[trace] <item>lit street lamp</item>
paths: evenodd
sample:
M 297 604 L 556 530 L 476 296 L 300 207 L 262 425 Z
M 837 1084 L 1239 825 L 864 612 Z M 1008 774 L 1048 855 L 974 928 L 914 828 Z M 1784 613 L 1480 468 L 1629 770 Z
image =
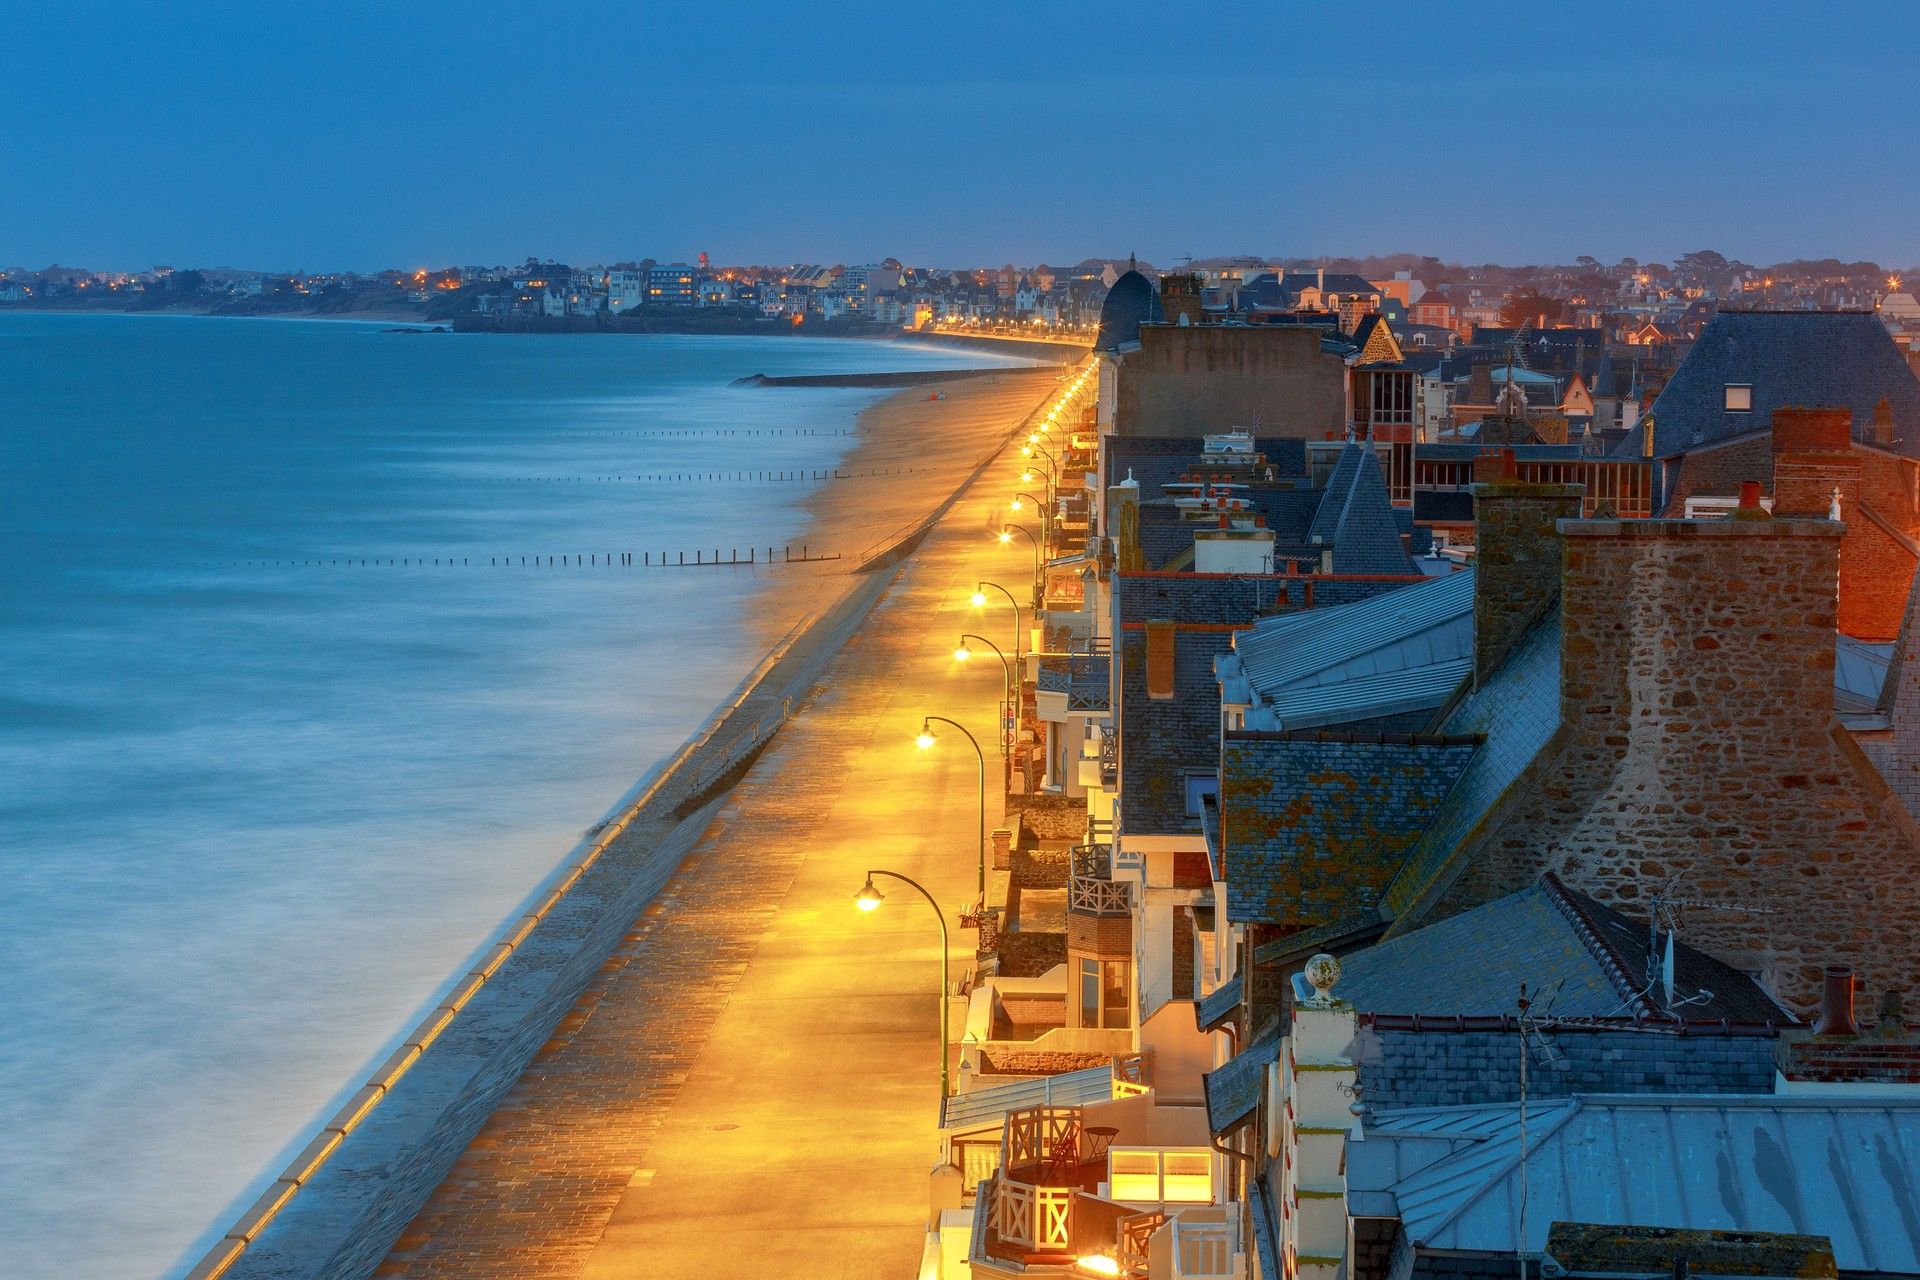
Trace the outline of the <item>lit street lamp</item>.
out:
M 909 877 L 887 870 L 869 870 L 865 883 L 855 901 L 862 912 L 871 912 L 878 908 L 884 899 L 874 884 L 874 876 L 886 876 L 903 882 L 918 892 L 932 908 L 941 932 L 940 975 L 938 994 L 940 1010 L 940 1079 L 943 1114 L 945 1099 L 950 1096 L 948 1057 L 949 1052 L 948 967 L 949 940 L 947 923 L 939 905 L 924 887 Z
M 1032 532 L 1023 526 L 1009 521 L 997 534 L 997 540 L 1003 545 L 1011 545 L 1013 534 L 1016 530 L 1032 544 L 1035 557 L 1033 607 L 1037 610 L 1041 599 L 1040 588 L 1043 571 L 1043 558 L 1044 554 L 1041 544 Z
M 991 588 L 999 592 L 1007 598 L 1014 611 L 1015 630 L 1014 643 L 1016 665 L 1021 661 L 1023 633 L 1020 622 L 1020 607 L 1016 597 L 1002 585 L 991 582 L 983 581 L 978 583 L 971 602 L 975 608 L 984 609 L 987 603 L 986 589 Z
M 989 640 L 977 635 L 963 634 L 959 645 L 953 655 L 956 662 L 964 663 L 970 660 L 972 652 L 966 644 L 970 639 L 985 645 L 994 652 L 1002 664 L 1004 677 L 1003 692 L 1003 722 L 1000 736 L 1003 758 L 1007 755 L 1008 747 L 1006 728 L 1004 721 L 1007 710 L 1011 710 L 1017 719 L 1019 694 L 1015 679 L 1014 669 L 1003 652 Z
M 959 723 L 945 717 L 930 715 L 923 717 L 923 725 L 915 741 L 921 750 L 931 749 L 938 740 L 931 725 L 936 722 L 946 724 L 960 731 L 974 749 L 978 763 L 979 809 L 978 902 L 984 908 L 986 881 L 986 795 L 984 754 L 974 736 Z

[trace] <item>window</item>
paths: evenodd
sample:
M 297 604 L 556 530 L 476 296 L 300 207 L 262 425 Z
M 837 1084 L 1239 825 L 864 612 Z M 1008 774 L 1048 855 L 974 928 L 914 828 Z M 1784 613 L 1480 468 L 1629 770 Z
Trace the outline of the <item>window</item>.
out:
M 1749 412 L 1752 408 L 1752 386 L 1745 384 L 1727 384 L 1724 389 L 1724 409 L 1729 412 Z
M 1128 962 L 1082 958 L 1079 962 L 1080 1026 L 1084 1028 L 1126 1028 L 1129 1024 Z
M 1212 1198 L 1210 1153 L 1199 1150 L 1161 1150 L 1117 1147 L 1109 1151 L 1109 1178 L 1111 1199 L 1131 1203 L 1209 1203 Z

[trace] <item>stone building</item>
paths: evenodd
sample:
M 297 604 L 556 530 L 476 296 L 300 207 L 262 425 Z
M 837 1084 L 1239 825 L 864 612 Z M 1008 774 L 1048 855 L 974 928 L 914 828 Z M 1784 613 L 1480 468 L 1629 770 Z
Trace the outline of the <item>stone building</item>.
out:
M 1124 436 L 1197 436 L 1252 426 L 1260 436 L 1316 440 L 1345 430 L 1349 415 L 1346 346 L 1317 325 L 1172 325 L 1145 323 L 1138 326 L 1139 347 L 1118 363 L 1114 430 Z

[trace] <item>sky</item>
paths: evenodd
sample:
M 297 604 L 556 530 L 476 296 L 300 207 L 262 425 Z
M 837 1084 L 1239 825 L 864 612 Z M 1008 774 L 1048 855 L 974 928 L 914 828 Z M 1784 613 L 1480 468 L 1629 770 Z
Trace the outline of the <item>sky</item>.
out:
M 1416 252 L 1464 262 L 1664 260 L 1703 247 L 1757 263 L 1812 256 L 1920 264 L 1920 5 L 1822 1 L 1402 4 L 1267 0 L 1252 4 L 913 2 L 510 3 L 0 0 L 0 266 L 221 266 L 312 271 L 516 262 L 533 255 L 581 264 L 647 257 L 741 263 L 900 261 L 931 266 L 1074 261 L 1133 252 L 1158 263 L 1229 253 L 1300 257 Z

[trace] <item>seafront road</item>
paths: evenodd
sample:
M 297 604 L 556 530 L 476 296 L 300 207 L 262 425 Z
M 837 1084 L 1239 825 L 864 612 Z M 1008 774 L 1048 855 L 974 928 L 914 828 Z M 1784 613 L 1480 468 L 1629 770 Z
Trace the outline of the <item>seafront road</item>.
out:
M 928 1173 L 937 1159 L 937 928 L 927 905 L 899 883 L 882 880 L 883 908 L 862 914 L 853 903 L 869 867 L 915 877 L 944 905 L 953 937 L 950 979 L 970 967 L 975 935 L 954 920 L 975 895 L 977 790 L 974 753 L 956 734 L 923 753 L 913 743 L 924 713 L 942 714 L 969 726 L 988 750 L 988 825 L 1002 818 L 992 731 L 1001 684 L 999 664 L 952 662 L 961 631 L 1011 637 L 1010 610 L 974 611 L 968 599 L 981 577 L 1017 585 L 1031 569 L 1031 551 L 991 540 L 1010 490 L 1009 461 L 993 463 L 935 527 L 809 698 L 727 799 L 713 823 L 380 1266 L 378 1276 L 483 1280 L 666 1280 L 757 1275 L 908 1278 L 916 1274 L 927 1215 Z

